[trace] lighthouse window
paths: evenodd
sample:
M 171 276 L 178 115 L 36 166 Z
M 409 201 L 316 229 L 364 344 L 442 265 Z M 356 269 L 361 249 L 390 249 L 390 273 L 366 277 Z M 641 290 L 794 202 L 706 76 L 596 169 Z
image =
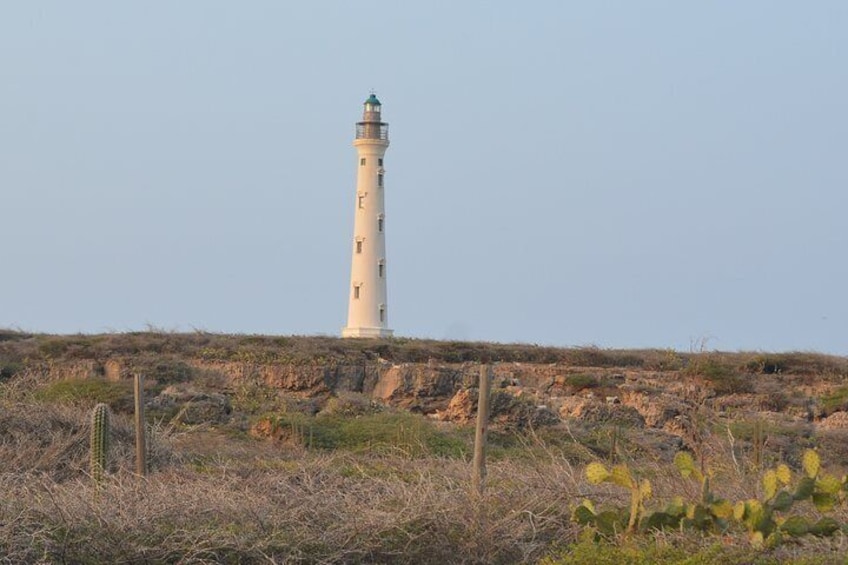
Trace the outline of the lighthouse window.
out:
M 384 262 L 383 264 L 382 262 L 378 264 L 378 275 L 381 279 L 384 275 Z
M 353 290 L 354 292 L 354 299 L 359 299 L 360 297 L 360 285 L 355 285 Z
M 380 322 L 384 322 L 385 320 L 385 306 L 381 305 L 379 309 L 379 318 Z
M 382 187 L 383 185 L 383 174 L 378 174 L 378 186 Z
M 378 232 L 383 232 L 384 228 L 384 218 L 380 217 L 378 219 Z
M 359 194 L 358 197 L 358 208 L 363 209 L 364 209 L 365 205 L 364 204 L 365 198 L 365 194 Z
M 365 166 L 366 164 L 366 158 L 360 158 L 360 166 Z
M 357 240 L 356 243 L 356 253 L 362 253 L 363 244 L 362 240 Z
M 379 158 L 378 161 L 378 166 L 381 167 L 383 166 L 383 158 Z

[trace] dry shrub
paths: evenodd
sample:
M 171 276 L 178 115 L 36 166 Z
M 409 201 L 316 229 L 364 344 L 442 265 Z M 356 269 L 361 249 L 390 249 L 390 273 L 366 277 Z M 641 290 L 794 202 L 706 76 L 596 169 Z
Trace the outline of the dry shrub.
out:
M 251 563 L 255 562 L 360 563 L 519 563 L 537 561 L 554 541 L 566 541 L 574 537 L 567 515 L 573 501 L 566 496 L 570 470 L 549 462 L 538 468 L 508 464 L 492 465 L 489 491 L 481 501 L 468 492 L 468 466 L 452 461 L 404 462 L 377 458 L 309 457 L 276 470 L 221 470 L 207 474 L 177 471 L 154 475 L 147 481 L 122 473 L 106 481 L 100 488 L 85 480 L 59 484 L 43 479 L 0 474 L 0 489 L 9 495 L 0 512 L 0 551 L 13 561 L 110 562 Z
M 683 439 L 714 473 L 713 487 L 724 497 L 736 500 L 755 497 L 761 484 L 751 465 L 752 438 L 705 410 L 681 415 L 682 440 L 656 430 L 624 429 L 594 423 L 568 423 L 519 437 L 536 443 L 512 445 L 493 431 L 487 493 L 481 501 L 469 493 L 468 435 L 442 433 L 424 421 L 386 411 L 372 412 L 371 401 L 351 392 L 329 403 L 326 414 L 316 418 L 313 410 L 287 410 L 278 418 L 300 432 L 300 441 L 289 444 L 245 439 L 246 425 L 181 427 L 179 436 L 151 435 L 151 462 L 156 470 L 147 480 L 131 476 L 133 435 L 128 416 L 115 417 L 113 472 L 98 488 L 86 477 L 89 406 L 73 400 L 47 404 L 33 392 L 50 386 L 30 371 L 32 366 L 83 360 L 89 367 L 111 358 L 132 358 L 168 381 L 214 377 L 189 369 L 195 360 L 339 366 L 373 363 L 379 358 L 399 362 L 445 362 L 512 361 L 604 367 L 637 367 L 658 371 L 681 371 L 728 393 L 743 392 L 757 381 L 751 372 L 845 374 L 845 359 L 806 354 L 769 357 L 754 368 L 751 354 L 678 354 L 666 351 L 621 351 L 592 348 L 561 349 L 509 344 L 491 344 L 398 339 L 370 341 L 329 338 L 242 336 L 149 332 L 96 336 L 40 336 L 0 333 L 0 562 L 172 562 L 187 563 L 250 562 L 367 563 L 531 563 L 574 541 L 576 530 L 569 520 L 572 508 L 588 495 L 600 504 L 623 496 L 619 491 L 588 486 L 568 463 L 603 456 L 626 462 L 638 474 L 653 482 L 656 499 L 698 495 L 697 488 L 670 470 L 670 459 Z M 837 462 L 846 449 L 846 435 L 840 429 L 814 438 L 805 428 L 768 430 L 762 443 L 766 463 L 779 458 L 792 464 L 798 446 L 816 443 Z M 260 413 L 268 406 L 281 411 L 282 399 L 261 388 L 231 391 L 241 412 Z M 843 508 L 837 518 L 844 523 L 848 517 Z M 837 391 L 832 405 L 843 405 Z
M 487 362 L 516 362 L 594 367 L 642 368 L 663 371 L 676 371 L 706 355 L 721 357 L 723 363 L 739 371 L 751 373 L 777 373 L 831 376 L 848 375 L 848 358 L 808 352 L 780 353 L 679 353 L 668 350 L 619 350 L 594 347 L 552 347 L 524 344 L 448 341 L 402 338 L 379 340 L 348 340 L 325 336 L 286 336 L 230 335 L 205 332 L 171 333 L 150 329 L 152 331 L 94 335 L 42 335 L 0 330 L 0 360 L 6 363 L 93 360 L 99 363 L 106 359 L 131 357 L 140 360 L 159 360 L 168 365 L 149 369 L 162 372 L 163 381 L 174 382 L 190 377 L 190 370 L 179 363 L 188 359 L 266 364 L 315 364 L 324 365 L 372 363 L 382 359 L 398 363 L 425 363 L 431 360 L 444 363 Z
M 88 459 L 91 403 L 87 401 L 46 403 L 38 399 L 37 377 L 29 375 L 0 385 L 0 473 L 40 473 L 54 481 L 62 482 L 87 473 Z M 116 414 L 112 419 L 112 448 L 110 458 L 110 469 L 132 468 L 135 438 L 133 420 L 127 415 Z M 169 438 L 157 428 L 148 435 L 150 463 L 154 469 L 166 466 L 176 458 L 169 447 Z
M 57 482 L 64 481 L 87 474 L 89 455 L 90 410 L 78 406 L 57 404 L 50 406 L 38 403 L 34 404 L 0 404 L 0 473 L 40 473 Z M 133 422 L 129 416 L 113 415 L 111 422 L 112 438 L 109 468 L 113 471 L 133 468 L 135 435 Z M 153 469 L 169 466 L 176 457 L 168 445 L 169 439 L 155 427 L 153 433 L 148 434 L 149 463 Z
M 772 374 L 786 374 L 832 376 L 843 376 L 848 373 L 848 359 L 841 357 L 810 352 L 789 352 L 785 353 L 762 353 L 754 355 L 744 363 L 745 369 L 753 373 Z
M 713 353 L 695 355 L 691 360 L 685 371 L 687 375 L 703 378 L 712 387 L 716 394 L 721 395 L 735 394 L 753 392 L 755 380 L 749 375 L 741 374 L 726 354 Z
M 582 478 L 582 467 L 575 469 L 540 434 L 526 437 L 533 445 L 490 463 L 486 494 L 480 500 L 469 492 L 469 464 L 462 460 L 431 457 L 410 458 L 396 453 L 293 450 L 266 442 L 238 440 L 207 430 L 182 433 L 183 451 L 193 442 L 209 446 L 211 437 L 223 441 L 203 457 L 185 456 L 183 461 L 143 480 L 119 469 L 98 487 L 79 473 L 58 483 L 52 476 L 27 472 L 22 468 L 0 474 L 0 551 L 9 563 L 30 562 L 335 563 L 532 563 L 574 542 L 579 531 L 570 521 L 570 510 L 587 496 L 600 505 L 623 503 L 621 489 L 588 485 Z M 706 434 L 698 451 L 713 474 L 713 490 L 733 501 L 758 496 L 761 476 L 746 465 L 744 449 L 725 433 Z M 697 500 L 698 486 L 680 477 L 666 460 L 652 460 L 655 454 L 629 449 L 627 441 L 619 454 L 635 473 L 652 481 L 656 501 L 680 495 Z M 677 545 L 709 543 L 698 537 L 658 533 Z M 721 540 L 725 546 L 748 547 L 744 533 L 732 533 Z M 803 555 L 828 555 L 828 545 L 805 548 Z M 848 517 L 842 508 L 835 517 L 844 523 Z M 69 413 L 67 422 L 78 421 L 80 414 Z

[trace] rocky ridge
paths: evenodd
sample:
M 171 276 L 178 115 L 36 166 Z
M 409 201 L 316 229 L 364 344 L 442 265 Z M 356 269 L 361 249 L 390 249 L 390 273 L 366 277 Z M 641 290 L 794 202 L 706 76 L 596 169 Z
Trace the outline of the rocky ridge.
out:
M 654 429 L 685 437 L 693 413 L 704 408 L 717 415 L 736 417 L 757 416 L 786 424 L 805 424 L 824 429 L 848 429 L 848 406 L 828 407 L 825 400 L 844 393 L 846 377 L 838 376 L 825 380 L 790 374 L 752 374 L 739 376 L 738 390 L 724 390 L 709 379 L 680 369 L 661 371 L 512 362 L 490 364 L 493 381 L 493 415 L 495 423 L 522 427 L 552 424 L 563 419 Z M 344 393 L 358 393 L 384 405 L 406 409 L 441 420 L 465 424 L 472 422 L 476 411 L 476 390 L 480 369 L 480 363 L 394 363 L 384 360 L 354 365 L 334 364 L 319 365 L 247 363 L 190 359 L 185 361 L 186 380 L 170 385 L 150 402 L 152 407 L 212 404 L 226 414 L 228 395 L 250 383 L 294 398 L 314 400 L 317 410 L 331 397 Z M 133 372 L 146 370 L 156 380 L 158 371 L 137 364 L 132 357 L 110 359 L 103 363 L 89 362 L 54 365 L 46 370 L 48 378 L 77 378 L 101 375 L 110 380 L 127 379 Z M 190 421 L 202 419 L 203 409 L 194 408 Z M 223 418 L 213 410 L 206 417 L 212 420 Z

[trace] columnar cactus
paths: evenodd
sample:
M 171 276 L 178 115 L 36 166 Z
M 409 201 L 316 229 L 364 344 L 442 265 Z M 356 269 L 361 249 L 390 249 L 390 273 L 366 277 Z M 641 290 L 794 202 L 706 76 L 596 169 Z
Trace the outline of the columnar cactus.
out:
M 99 482 L 102 478 L 106 470 L 109 446 L 110 432 L 109 407 L 106 404 L 100 403 L 93 408 L 91 416 L 90 457 L 90 471 L 93 478 Z

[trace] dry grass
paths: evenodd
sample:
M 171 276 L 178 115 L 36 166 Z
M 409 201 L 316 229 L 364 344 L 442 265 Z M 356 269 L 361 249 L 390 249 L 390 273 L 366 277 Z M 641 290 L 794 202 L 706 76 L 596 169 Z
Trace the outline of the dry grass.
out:
M 604 556 L 612 563 L 684 562 L 682 556 L 701 555 L 689 563 L 762 562 L 830 563 L 845 550 L 845 537 L 824 541 L 811 540 L 765 552 L 754 552 L 740 530 L 725 537 L 716 549 L 717 540 L 694 534 L 661 533 L 651 538 L 621 539 L 587 549 L 570 517 L 571 508 L 587 497 L 601 504 L 626 504 L 627 494 L 612 486 L 591 486 L 582 478 L 583 464 L 573 465 L 569 450 L 531 433 L 490 463 L 487 494 L 480 500 L 470 492 L 468 463 L 465 459 L 414 456 L 404 451 L 325 451 L 235 437 L 206 426 L 184 428 L 171 435 L 155 434 L 157 471 L 146 480 L 131 475 L 131 433 L 127 421 L 118 424 L 114 473 L 98 486 L 85 474 L 87 406 L 27 404 L 27 394 L 10 394 L 2 401 L 0 491 L 0 562 L 101 563 L 531 563 L 552 555 L 552 563 L 592 563 Z M 733 459 L 730 440 L 714 434 L 701 447 L 714 473 L 714 489 L 725 498 L 742 499 L 758 496 L 758 474 Z M 697 487 L 674 472 L 667 462 L 653 459 L 625 445 L 618 456 L 640 475 L 653 482 L 656 502 L 680 495 L 697 499 Z M 846 523 L 848 515 L 843 507 L 835 516 Z
M 412 461 L 344 456 L 311 456 L 260 469 L 243 467 L 206 469 L 200 472 L 183 468 L 155 474 L 148 481 L 120 473 L 99 487 L 84 478 L 58 483 L 43 477 L 14 474 L 0 475 L 0 488 L 7 494 L 0 513 L 0 550 L 9 562 L 161 562 L 190 563 L 249 562 L 370 563 L 508 563 L 531 562 L 543 555 L 552 542 L 572 540 L 574 532 L 567 515 L 571 502 L 555 465 L 533 471 L 504 464 L 492 467 L 492 483 L 509 485 L 478 502 L 468 491 L 468 466 L 458 461 Z
M 87 476 L 89 403 L 75 401 L 47 402 L 38 399 L 42 385 L 28 377 L 0 385 L 0 514 L 0 563 L 221 563 L 505 563 L 534 562 L 555 542 L 572 540 L 576 531 L 568 519 L 570 511 L 575 474 L 566 460 L 548 457 L 518 464 L 505 459 L 490 466 L 490 491 L 481 501 L 471 494 L 466 460 L 414 455 L 407 449 L 326 452 L 242 437 L 204 425 L 184 427 L 166 434 L 161 426 L 151 435 L 153 472 L 147 480 L 132 475 L 132 422 L 118 414 L 113 420 L 112 474 L 98 486 Z

